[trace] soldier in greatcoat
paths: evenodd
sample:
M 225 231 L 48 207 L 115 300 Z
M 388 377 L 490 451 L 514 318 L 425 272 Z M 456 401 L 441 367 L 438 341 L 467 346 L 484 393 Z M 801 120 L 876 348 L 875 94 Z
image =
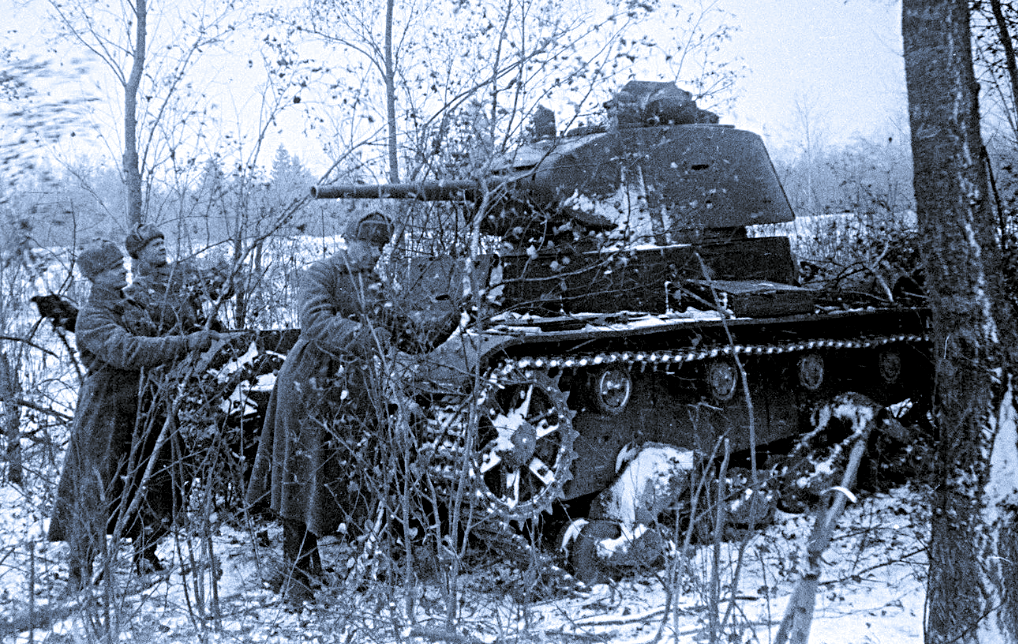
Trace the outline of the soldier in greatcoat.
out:
M 139 387 L 143 371 L 177 360 L 190 352 L 206 349 L 219 334 L 209 331 L 154 337 L 158 331 L 143 307 L 123 295 L 128 280 L 122 251 L 110 241 L 104 241 L 86 248 L 78 257 L 79 270 L 93 284 L 89 300 L 79 313 L 76 326 L 77 346 L 87 371 L 79 396 L 48 535 L 50 541 L 69 541 L 71 582 L 80 586 L 90 582 L 93 558 L 105 551 L 104 534 L 113 533 L 120 515 L 130 507 L 151 454 L 155 436 L 143 434 L 145 428 L 139 421 Z M 164 531 L 172 508 L 172 493 L 154 479 L 146 484 L 144 501 L 136 515 L 125 517 L 121 535 L 132 538 L 138 570 L 143 573 L 145 565 L 158 566 L 153 537 Z
M 284 530 L 284 594 L 291 605 L 314 599 L 308 576 L 320 567 L 317 550 L 318 538 L 336 531 L 346 515 L 348 474 L 336 442 L 343 423 L 371 423 L 373 415 L 386 406 L 372 386 L 373 357 L 389 350 L 392 337 L 381 316 L 385 304 L 382 286 L 374 267 L 393 231 L 387 219 L 378 214 L 362 220 L 347 237 L 347 248 L 311 266 L 302 278 L 300 292 L 300 338 L 285 360 L 273 387 L 247 495 L 248 504 L 255 505 L 268 497 L 271 509 L 280 517 Z
M 202 307 L 206 277 L 186 262 L 172 262 L 168 260 L 164 233 L 154 225 L 148 223 L 135 226 L 125 238 L 125 247 L 131 259 L 132 283 L 123 290 L 127 297 L 142 306 L 155 325 L 155 335 L 177 335 L 199 331 L 205 324 Z M 149 372 L 141 394 L 139 422 L 156 431 L 165 424 L 172 401 L 167 394 L 175 384 L 169 381 L 165 372 L 157 370 Z M 174 502 L 179 506 L 185 496 L 190 477 L 188 471 L 192 455 L 181 435 L 174 431 L 170 437 L 173 450 L 184 457 L 172 462 L 173 472 L 167 471 L 159 473 L 173 483 Z M 208 327 L 218 331 L 224 330 L 213 321 Z M 164 485 L 160 489 L 172 489 Z

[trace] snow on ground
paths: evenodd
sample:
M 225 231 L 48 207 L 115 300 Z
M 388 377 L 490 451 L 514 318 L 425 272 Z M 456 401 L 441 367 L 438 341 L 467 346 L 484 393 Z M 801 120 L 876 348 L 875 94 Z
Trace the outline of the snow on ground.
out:
M 279 557 L 280 530 L 272 524 L 258 524 L 253 532 L 219 523 L 212 540 L 221 575 L 217 584 L 219 619 L 215 615 L 208 554 L 197 538 L 163 542 L 159 554 L 174 565 L 168 577 L 148 576 L 143 585 L 121 560 L 115 581 L 129 590 L 110 603 L 125 620 L 118 639 L 124 642 L 360 642 L 430 642 L 445 634 L 464 642 L 609 642 L 627 644 L 657 641 L 686 644 L 705 641 L 714 547 L 698 546 L 668 562 L 673 566 L 638 572 L 616 583 L 522 602 L 517 578 L 504 563 L 476 557 L 462 580 L 455 633 L 445 628 L 448 603 L 440 575 L 431 574 L 408 594 L 414 597 L 414 621 L 407 620 L 405 590 L 369 580 L 349 589 L 337 573 L 327 570 L 316 607 L 293 613 L 261 583 Z M 907 487 L 867 497 L 847 509 L 825 559 L 811 640 L 815 644 L 844 644 L 862 642 L 921 643 L 925 592 L 925 546 L 928 524 L 923 495 Z M 69 606 L 64 586 L 66 545 L 42 542 L 40 515 L 18 489 L 10 486 L 0 490 L 0 534 L 4 548 L 0 561 L 0 610 L 5 621 L 29 615 L 29 580 L 34 577 L 34 613 L 49 615 L 51 623 L 30 633 L 0 630 L 4 642 L 87 642 L 84 616 L 98 614 L 94 605 L 88 612 Z M 724 641 L 772 642 L 796 579 L 796 570 L 812 525 L 809 516 L 780 514 L 774 524 L 751 538 L 744 550 L 733 609 L 725 619 L 741 543 L 725 543 L 718 550 L 722 600 L 719 620 L 724 620 Z M 339 537 L 323 539 L 323 565 L 343 571 L 354 553 Z M 671 602 L 663 579 L 674 578 Z

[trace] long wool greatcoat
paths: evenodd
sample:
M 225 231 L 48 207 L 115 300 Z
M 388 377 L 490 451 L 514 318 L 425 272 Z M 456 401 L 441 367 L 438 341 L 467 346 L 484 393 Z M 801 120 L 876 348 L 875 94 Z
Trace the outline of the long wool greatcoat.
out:
M 109 520 L 123 493 L 123 475 L 130 453 L 139 409 L 139 387 L 142 370 L 175 360 L 187 352 L 187 336 L 147 337 L 155 334 L 155 328 L 143 308 L 120 293 L 94 289 L 89 300 L 79 313 L 76 329 L 77 346 L 88 372 L 79 394 L 69 445 L 66 453 L 48 535 L 50 541 L 70 541 L 83 530 L 101 535 L 102 522 Z M 108 502 L 102 507 L 102 498 Z
M 381 286 L 373 269 L 378 253 L 363 242 L 350 242 L 347 250 L 312 265 L 302 278 L 300 293 L 300 337 L 279 371 L 269 402 L 246 499 L 251 506 L 268 498 L 271 508 L 283 519 L 298 521 L 319 537 L 335 531 L 343 520 L 349 480 L 344 474 L 347 467 L 335 448 L 336 441 L 346 437 L 336 435 L 360 422 L 369 422 L 381 402 L 372 392 L 370 372 L 379 343 L 388 342 L 388 333 L 375 326 L 373 318 L 382 303 Z

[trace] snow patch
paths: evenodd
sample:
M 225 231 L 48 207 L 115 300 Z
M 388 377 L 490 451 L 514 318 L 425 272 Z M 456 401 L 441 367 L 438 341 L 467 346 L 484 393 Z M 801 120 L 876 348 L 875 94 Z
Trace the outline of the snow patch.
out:
M 258 411 L 257 403 L 250 398 L 247 394 L 250 388 L 248 381 L 241 381 L 229 396 L 220 403 L 220 410 L 226 414 L 230 415 L 238 412 L 241 417 L 256 414 Z
M 871 404 L 865 404 L 858 401 L 841 398 L 839 396 L 839 402 L 833 409 L 833 413 L 834 417 L 847 421 L 852 425 L 854 435 L 858 435 L 862 433 L 867 425 L 872 421 L 876 413 L 875 407 Z
M 252 391 L 269 392 L 274 388 L 276 377 L 275 373 L 261 374 L 257 377 L 256 382 L 251 388 Z
M 1018 421 L 1013 394 L 1013 382 L 1009 382 L 996 414 L 991 414 L 989 421 L 994 440 L 990 457 L 990 470 L 984 497 L 984 521 L 986 525 L 993 525 L 1000 520 L 999 513 L 1002 508 L 1014 504 L 1018 493 Z
M 624 532 L 637 524 L 652 521 L 667 502 L 676 497 L 688 480 L 688 473 L 694 468 L 694 453 L 690 450 L 683 450 L 670 445 L 648 442 L 625 468 L 616 481 L 600 498 L 605 499 L 604 508 L 606 515 L 622 524 Z
M 597 555 L 603 559 L 607 559 L 628 554 L 632 544 L 642 537 L 649 529 L 646 525 L 641 523 L 632 530 L 623 525 L 620 537 L 613 539 L 604 539 L 598 542 L 596 546 Z
M 578 539 L 583 529 L 589 522 L 587 519 L 581 519 L 583 518 L 572 521 L 567 527 L 563 533 L 560 549 L 568 556 L 570 544 Z
M 245 354 L 228 362 L 217 372 L 216 377 L 219 383 L 226 383 L 232 375 L 239 371 L 252 365 L 258 356 L 258 352 L 256 344 L 252 342 Z

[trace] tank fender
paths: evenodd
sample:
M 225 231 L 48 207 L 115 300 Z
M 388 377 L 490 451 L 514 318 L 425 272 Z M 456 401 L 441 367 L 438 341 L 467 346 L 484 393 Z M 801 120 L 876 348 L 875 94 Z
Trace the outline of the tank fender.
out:
M 469 389 L 478 368 L 487 369 L 485 363 L 488 357 L 509 346 L 520 343 L 515 336 L 508 334 L 477 333 L 466 328 L 462 321 L 460 327 L 444 342 L 433 351 L 421 357 L 415 377 L 419 382 L 433 383 L 442 387 L 457 390 Z

